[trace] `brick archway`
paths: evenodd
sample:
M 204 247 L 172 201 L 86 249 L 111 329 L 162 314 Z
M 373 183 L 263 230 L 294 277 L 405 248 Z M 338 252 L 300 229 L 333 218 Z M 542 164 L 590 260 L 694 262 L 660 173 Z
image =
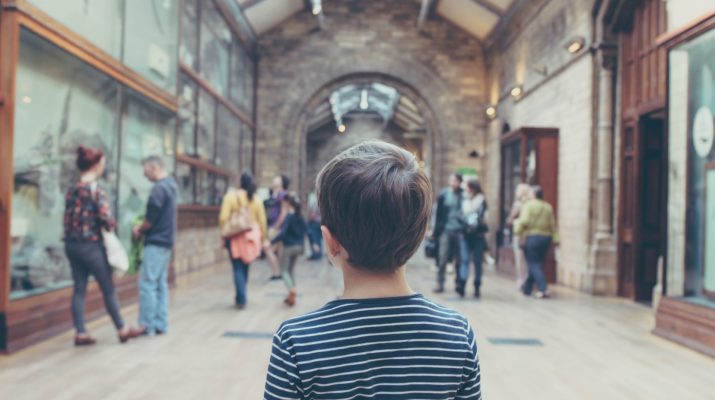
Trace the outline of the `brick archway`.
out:
M 451 166 L 451 161 L 448 156 L 454 145 L 448 132 L 455 129 L 449 127 L 459 124 L 460 116 L 450 115 L 455 108 L 449 102 L 444 100 L 451 92 L 450 88 L 439 75 L 419 63 L 396 56 L 385 62 L 365 54 L 357 53 L 326 66 L 321 66 L 321 75 L 296 76 L 290 86 L 280 90 L 285 93 L 287 98 L 272 115 L 283 136 L 283 145 L 280 149 L 274 148 L 266 151 L 280 151 L 281 169 L 290 172 L 297 181 L 296 188 L 305 194 L 307 187 L 305 180 L 305 170 L 307 127 L 307 119 L 318 104 L 326 99 L 330 92 L 341 86 L 354 83 L 379 82 L 395 88 L 403 95 L 409 97 L 417 106 L 426 124 L 428 138 L 426 152 L 429 156 L 426 162 L 435 187 L 442 185 L 446 180 L 445 174 Z M 298 94 L 305 95 L 298 101 L 291 101 L 290 97 Z M 296 103 L 302 105 L 296 108 Z

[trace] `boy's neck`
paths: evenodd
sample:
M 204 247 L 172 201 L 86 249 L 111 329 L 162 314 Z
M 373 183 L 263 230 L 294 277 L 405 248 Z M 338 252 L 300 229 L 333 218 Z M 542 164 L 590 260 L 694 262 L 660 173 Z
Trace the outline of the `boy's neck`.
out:
M 386 274 L 378 274 L 361 271 L 347 265 L 343 269 L 344 288 L 343 299 L 363 299 L 392 297 L 409 296 L 415 294 L 407 282 L 404 266 L 397 269 L 394 273 Z

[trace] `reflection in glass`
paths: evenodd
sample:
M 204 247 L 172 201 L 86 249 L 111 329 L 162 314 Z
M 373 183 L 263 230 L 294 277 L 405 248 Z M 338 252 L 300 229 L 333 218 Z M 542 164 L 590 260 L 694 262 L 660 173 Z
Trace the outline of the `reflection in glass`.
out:
M 125 114 L 123 122 L 123 133 L 122 150 L 120 164 L 121 173 L 119 191 L 118 235 L 126 247 L 130 245 L 132 223 L 145 213 L 146 203 L 153 184 L 144 175 L 143 171 L 142 160 L 151 155 L 158 155 L 163 157 L 168 172 L 172 174 L 174 161 L 173 141 L 174 119 L 171 113 L 150 103 L 136 95 L 130 93 L 127 97 Z
M 107 159 L 106 175 L 100 182 L 107 190 L 111 199 L 116 199 L 118 137 L 116 112 L 118 99 L 118 83 L 25 29 L 21 33 L 17 77 L 14 147 L 14 185 L 11 227 L 12 255 L 11 298 L 17 298 L 71 285 L 71 276 L 62 241 L 62 221 L 65 192 L 79 177 L 75 165 L 76 149 L 79 143 L 104 149 Z
M 249 117 L 252 117 L 253 89 L 253 64 L 247 52 L 238 40 L 234 40 L 231 55 L 231 84 L 230 97 L 231 101 Z
M 196 170 L 196 203 L 202 205 L 207 206 L 214 205 L 214 185 L 215 175 L 205 170 Z
M 177 163 L 176 168 L 176 177 L 180 192 L 180 200 L 179 204 L 194 204 L 195 172 L 193 168 L 189 165 L 181 163 Z
M 197 0 L 184 0 L 182 10 L 181 39 L 179 50 L 180 61 L 185 65 L 198 72 L 199 47 L 198 42 L 198 32 L 199 26 Z
M 229 58 L 229 51 L 232 39 L 231 32 L 223 18 L 212 2 L 202 2 L 201 17 L 202 21 L 200 34 L 201 38 L 201 54 L 200 73 L 211 85 L 218 93 L 227 98 L 228 96 Z
M 30 0 L 30 2 L 46 13 L 78 34 L 87 39 L 110 55 L 119 59 L 121 54 L 123 0 L 105 0 L 99 1 L 77 0 Z M 138 0 L 133 3 L 143 3 Z
M 197 130 L 196 149 L 197 156 L 203 161 L 214 162 L 215 136 L 215 125 L 216 101 L 208 92 L 201 90 L 199 94 L 199 109 Z
M 185 75 L 181 74 L 180 80 L 178 120 L 179 128 L 177 138 L 177 154 L 196 155 L 195 142 L 196 114 L 197 110 L 198 88 L 197 84 Z
M 131 0 L 126 2 L 126 23 L 123 58 L 124 63 L 157 85 L 173 93 L 176 87 L 177 66 L 175 61 L 177 57 L 178 2 L 161 0 Z
M 253 134 L 251 128 L 243 124 L 241 127 L 242 135 L 241 133 L 240 150 L 241 155 L 240 158 L 240 172 L 248 171 L 252 171 L 253 147 Z
M 235 174 L 239 174 L 240 170 L 240 144 L 243 122 L 224 106 L 219 106 L 218 111 L 217 150 L 216 164 L 230 171 Z

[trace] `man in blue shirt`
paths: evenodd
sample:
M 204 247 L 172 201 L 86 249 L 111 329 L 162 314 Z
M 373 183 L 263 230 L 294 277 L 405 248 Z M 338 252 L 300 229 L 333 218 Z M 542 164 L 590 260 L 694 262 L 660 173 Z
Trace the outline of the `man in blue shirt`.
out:
M 133 228 L 133 236 L 135 240 L 144 237 L 144 247 L 143 258 L 139 276 L 139 334 L 161 334 L 167 331 L 168 325 L 168 269 L 176 236 L 177 220 L 177 202 L 178 186 L 174 178 L 167 173 L 162 158 L 158 156 L 151 156 L 143 160 L 144 175 L 151 181 L 155 183 L 149 197 L 144 221 Z

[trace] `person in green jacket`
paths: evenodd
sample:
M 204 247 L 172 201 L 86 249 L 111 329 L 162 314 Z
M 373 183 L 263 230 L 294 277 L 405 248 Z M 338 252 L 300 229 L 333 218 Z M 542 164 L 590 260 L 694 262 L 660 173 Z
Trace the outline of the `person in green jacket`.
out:
M 528 269 L 528 276 L 522 288 L 523 293 L 527 296 L 531 295 L 533 285 L 536 284 L 538 290 L 535 295 L 538 299 L 549 297 L 546 281 L 543 270 L 545 258 L 552 243 L 558 246 L 559 236 L 552 207 L 544 199 L 543 189 L 537 185 L 532 188 L 534 195 L 534 199 L 528 201 L 523 207 L 519 217 L 515 224 L 515 231 L 518 236 L 527 238 L 524 244 L 524 251 Z

